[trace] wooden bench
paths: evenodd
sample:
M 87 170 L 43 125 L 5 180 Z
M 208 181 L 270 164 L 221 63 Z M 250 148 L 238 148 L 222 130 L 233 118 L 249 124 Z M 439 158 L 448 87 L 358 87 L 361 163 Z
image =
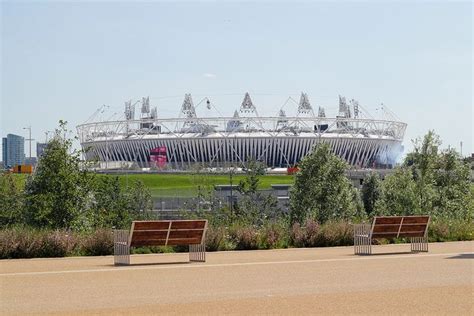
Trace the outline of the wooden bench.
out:
M 205 235 L 207 228 L 207 220 L 162 220 L 158 221 L 133 221 L 130 230 L 114 230 L 114 265 L 130 265 L 130 247 L 153 246 L 164 246 L 189 245 L 189 261 L 205 262 Z
M 428 252 L 428 243 L 427 234 L 430 217 L 428 216 L 383 216 L 374 218 L 372 224 L 360 224 L 354 225 L 354 254 L 372 254 L 372 240 L 375 239 L 387 238 L 410 237 L 412 252 Z

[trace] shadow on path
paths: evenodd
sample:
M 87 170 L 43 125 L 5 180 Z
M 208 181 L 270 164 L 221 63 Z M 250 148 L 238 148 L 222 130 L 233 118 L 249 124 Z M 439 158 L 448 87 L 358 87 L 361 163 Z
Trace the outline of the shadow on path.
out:
M 463 253 L 465 254 L 460 254 L 455 256 L 446 258 L 447 259 L 474 259 L 474 253 Z
M 119 268 L 121 267 L 148 266 L 157 266 L 176 265 L 180 265 L 191 264 L 192 262 L 187 261 L 183 261 L 181 262 L 162 262 L 142 263 L 132 263 L 128 265 L 120 265 L 116 266 L 113 264 L 109 264 L 105 266 L 117 267 Z
M 379 256 L 383 256 L 398 255 L 402 255 L 415 254 L 410 251 L 406 251 L 402 252 L 393 252 L 381 253 L 363 254 L 358 255 L 352 254 L 346 255 L 348 256 L 355 257 L 362 257 Z

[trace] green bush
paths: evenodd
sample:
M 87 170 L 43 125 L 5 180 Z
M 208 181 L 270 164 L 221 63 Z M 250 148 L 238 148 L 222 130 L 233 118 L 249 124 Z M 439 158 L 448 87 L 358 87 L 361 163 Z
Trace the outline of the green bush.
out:
M 341 246 L 346 246 L 353 245 L 353 227 L 350 223 L 342 221 L 329 221 L 322 227 L 318 244 L 318 246 L 324 247 Z
M 209 251 L 214 251 L 223 250 L 224 248 L 224 243 L 226 236 L 226 232 L 224 227 L 217 227 L 209 226 L 207 231 L 206 234 L 206 250 Z
M 430 242 L 459 241 L 468 240 L 474 240 L 474 222 L 454 221 L 444 220 L 442 221 L 434 221 L 430 224 L 428 234 Z
M 174 248 L 170 246 L 143 246 L 145 247 L 132 248 L 131 251 L 132 254 L 145 254 L 164 253 L 171 253 L 176 252 Z

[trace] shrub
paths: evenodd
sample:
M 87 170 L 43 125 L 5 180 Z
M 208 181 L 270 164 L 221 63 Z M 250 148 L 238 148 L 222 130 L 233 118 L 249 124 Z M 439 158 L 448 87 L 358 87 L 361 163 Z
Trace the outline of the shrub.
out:
M 288 248 L 288 233 L 287 229 L 284 224 L 274 222 L 269 224 L 268 224 L 261 229 L 259 236 L 259 249 L 267 249 L 284 248 Z
M 10 229 L 2 230 L 0 236 L 1 243 L 0 250 L 1 258 L 4 259 L 27 258 L 32 258 L 38 256 L 41 245 L 41 240 L 39 232 L 34 230 L 22 228 L 14 228 Z
M 303 227 L 298 223 L 294 223 L 291 229 L 290 234 L 290 244 L 295 247 L 314 247 L 318 246 L 319 242 L 320 226 L 317 222 L 312 219 L 307 219 L 305 222 Z
M 305 231 L 303 227 L 297 222 L 292 225 L 290 232 L 289 241 L 292 246 L 297 247 L 304 247 L 305 245 Z
M 346 246 L 353 245 L 353 227 L 351 223 L 343 221 L 329 221 L 322 227 L 318 246 L 326 247 L 337 246 Z
M 443 221 L 434 221 L 430 224 L 428 234 L 430 242 L 451 241 L 474 240 L 474 222 L 457 221 L 453 221 L 445 220 Z
M 113 254 L 113 234 L 111 230 L 105 229 L 99 229 L 89 235 L 83 236 L 82 251 L 85 255 L 94 256 L 98 256 L 109 255 Z
M 131 251 L 132 254 L 144 254 L 163 253 L 171 253 L 175 252 L 174 248 L 170 246 L 143 246 L 145 247 L 132 248 Z
M 305 222 L 305 246 L 308 247 L 315 247 L 319 245 L 320 226 L 318 222 L 317 222 L 312 219 L 307 219 Z
M 257 229 L 252 226 L 242 226 L 238 225 L 231 228 L 229 232 L 229 236 L 231 240 L 235 245 L 235 249 L 240 250 L 251 250 L 258 249 L 258 234 Z
M 215 251 L 222 250 L 224 247 L 225 233 L 225 228 L 223 227 L 215 227 L 209 226 L 207 231 L 206 234 L 206 250 L 209 251 Z
M 290 242 L 293 247 L 316 247 L 339 246 L 353 245 L 353 229 L 352 224 L 344 221 L 328 221 L 323 225 L 319 225 L 319 223 L 311 219 L 307 219 L 303 228 L 297 223 L 293 224 L 290 233 Z
M 41 257 L 64 257 L 72 253 L 77 244 L 75 236 L 69 232 L 65 231 L 56 230 L 54 231 L 44 231 L 41 235 L 40 242 L 40 246 L 36 255 L 36 256 Z

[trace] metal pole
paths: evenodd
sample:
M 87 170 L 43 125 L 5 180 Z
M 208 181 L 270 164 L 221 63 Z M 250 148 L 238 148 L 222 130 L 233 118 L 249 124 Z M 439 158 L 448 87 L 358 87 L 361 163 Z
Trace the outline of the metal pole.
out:
M 233 216 L 233 176 L 233 170 L 231 166 L 230 173 L 230 211 Z
M 25 129 L 29 130 L 29 138 L 25 140 L 29 141 L 29 160 L 31 164 L 31 157 L 32 159 L 31 152 L 31 143 L 33 139 L 31 137 L 31 125 L 27 127 L 22 128 Z

